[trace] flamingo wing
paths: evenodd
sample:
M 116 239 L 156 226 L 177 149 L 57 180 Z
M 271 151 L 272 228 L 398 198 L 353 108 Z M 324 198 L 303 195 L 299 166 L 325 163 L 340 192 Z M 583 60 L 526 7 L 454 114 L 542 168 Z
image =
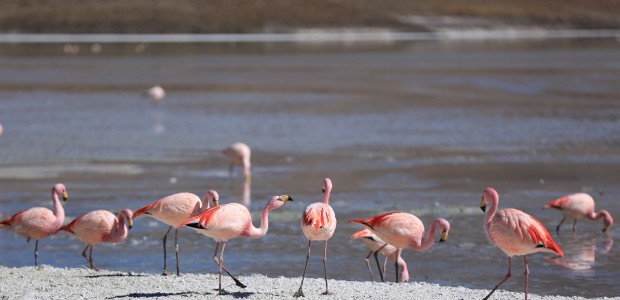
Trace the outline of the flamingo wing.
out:
M 543 207 L 550 208 L 548 207 L 559 209 L 563 209 L 563 208 L 569 201 L 569 196 L 565 196 L 549 202 Z
M 372 229 L 381 224 L 391 215 L 396 213 L 398 212 L 388 212 L 376 216 L 367 218 L 351 220 L 349 223 L 358 223 L 366 226 Z
M 199 214 L 181 223 L 178 227 L 185 226 L 193 228 L 202 229 L 209 229 L 208 227 L 211 222 L 215 216 L 217 211 L 226 205 L 219 205 L 205 210 Z
M 309 205 L 302 215 L 302 222 L 303 226 L 307 227 L 311 226 L 318 230 L 322 228 L 329 228 L 333 227 L 334 220 L 333 216 L 334 216 L 333 210 L 328 205 L 324 205 L 324 203 L 314 203 L 316 204 Z

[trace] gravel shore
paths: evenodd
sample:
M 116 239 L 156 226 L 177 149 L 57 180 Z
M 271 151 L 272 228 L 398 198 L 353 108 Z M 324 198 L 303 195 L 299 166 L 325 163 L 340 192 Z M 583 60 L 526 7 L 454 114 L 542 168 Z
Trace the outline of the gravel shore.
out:
M 227 277 L 223 279 L 224 295 L 217 296 L 217 274 L 182 274 L 182 276 L 164 276 L 153 274 L 118 272 L 102 270 L 98 272 L 80 268 L 76 269 L 58 268 L 45 265 L 38 268 L 30 267 L 11 268 L 7 267 L 0 267 L 0 299 L 135 299 L 139 298 L 160 299 L 212 298 L 225 299 L 291 299 L 298 287 L 301 278 L 270 278 L 260 275 L 242 276 L 238 279 L 248 286 L 244 289 L 239 288 Z M 421 300 L 456 299 L 482 299 L 488 290 L 475 290 L 462 287 L 451 287 L 419 282 L 403 284 L 329 280 L 331 296 L 322 296 L 324 281 L 318 278 L 307 278 L 304 285 L 305 299 L 417 299 Z M 495 293 L 493 299 L 523 299 L 523 294 L 501 291 Z M 529 294 L 529 299 L 559 300 L 564 299 L 586 299 L 581 297 L 545 296 Z

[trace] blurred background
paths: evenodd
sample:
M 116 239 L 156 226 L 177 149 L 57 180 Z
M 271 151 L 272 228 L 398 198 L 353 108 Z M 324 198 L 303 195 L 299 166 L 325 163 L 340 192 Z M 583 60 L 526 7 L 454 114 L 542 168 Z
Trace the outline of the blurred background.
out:
M 396 210 L 414 213 L 428 226 L 435 217 L 446 218 L 452 225 L 448 241 L 421 253 L 407 249 L 403 252 L 412 280 L 490 290 L 506 274 L 506 256 L 486 240 L 479 203 L 482 190 L 489 185 L 499 190 L 500 206 L 521 209 L 540 219 L 566 254 L 563 259 L 543 254 L 529 255 L 531 293 L 590 296 L 620 296 L 620 254 L 612 242 L 620 236 L 615 225 L 604 235 L 602 221 L 579 220 L 575 234 L 568 219 L 558 236 L 553 230 L 563 217 L 558 211 L 540 209 L 545 203 L 573 192 L 587 192 L 613 216 L 620 219 L 620 31 L 620 4 L 616 1 L 345 1 L 4 1 L 0 6 L 0 218 L 33 206 L 52 207 L 49 191 L 57 181 L 66 184 L 70 198 L 64 205 L 68 221 L 94 209 L 136 209 L 170 194 L 187 191 L 202 196 L 209 188 L 219 191 L 220 203 L 241 202 L 253 212 L 254 226 L 259 226 L 260 211 L 271 196 L 288 193 L 296 200 L 271 213 L 269 233 L 262 239 L 236 239 L 227 244 L 227 268 L 234 274 L 264 274 L 270 276 L 302 276 L 307 244 L 299 225 L 302 210 L 310 203 L 321 201 L 322 178 L 330 177 L 334 184 L 330 200 L 340 223 L 328 247 L 328 278 L 346 280 L 370 280 L 364 261 L 366 246 L 348 238 L 361 227 L 346 224 L 348 220 Z M 153 219 L 141 217 L 122 244 L 94 246 L 95 263 L 103 269 L 160 274 L 162 266 L 161 239 L 168 226 Z M 211 259 L 215 242 L 184 228 L 180 232 L 181 272 L 206 273 L 218 271 Z M 81 242 L 64 232 L 39 242 L 39 262 L 58 267 L 82 267 Z M 1 266 L 32 266 L 34 243 L 3 229 L 0 233 Z M 220 150 L 238 140 L 252 147 L 252 184 L 245 184 L 240 169 L 229 179 L 228 162 Z M 513 260 L 513 278 L 503 286 L 506 290 L 522 292 L 522 259 Z M 307 275 L 322 278 L 321 243 L 315 243 Z M 164 88 L 166 97 L 155 102 L 143 94 L 156 84 Z M 388 281 L 394 281 L 392 265 L 388 264 Z

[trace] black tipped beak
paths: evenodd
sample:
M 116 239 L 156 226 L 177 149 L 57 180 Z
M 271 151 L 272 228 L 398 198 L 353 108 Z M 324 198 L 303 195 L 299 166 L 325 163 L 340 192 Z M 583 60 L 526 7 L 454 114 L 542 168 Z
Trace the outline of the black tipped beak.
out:
M 446 241 L 440 238 L 438 242 L 441 243 Z
M 481 206 L 483 207 L 480 207 L 483 212 L 487 211 L 486 210 L 486 206 Z
M 322 190 L 322 193 L 325 193 L 325 188 L 320 189 Z
M 293 198 L 289 196 L 288 201 L 293 201 Z

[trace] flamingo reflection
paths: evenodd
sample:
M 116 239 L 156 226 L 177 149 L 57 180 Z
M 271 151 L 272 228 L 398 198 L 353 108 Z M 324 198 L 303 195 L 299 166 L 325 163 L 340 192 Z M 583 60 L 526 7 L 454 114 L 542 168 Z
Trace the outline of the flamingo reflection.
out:
M 579 270 L 590 270 L 595 263 L 596 257 L 596 252 L 603 254 L 608 253 L 611 249 L 613 245 L 613 239 L 610 237 L 605 238 L 602 243 L 596 239 L 587 237 L 576 237 L 563 243 L 565 255 L 564 257 L 551 257 L 547 259 L 554 263 L 569 269 L 578 271 Z

